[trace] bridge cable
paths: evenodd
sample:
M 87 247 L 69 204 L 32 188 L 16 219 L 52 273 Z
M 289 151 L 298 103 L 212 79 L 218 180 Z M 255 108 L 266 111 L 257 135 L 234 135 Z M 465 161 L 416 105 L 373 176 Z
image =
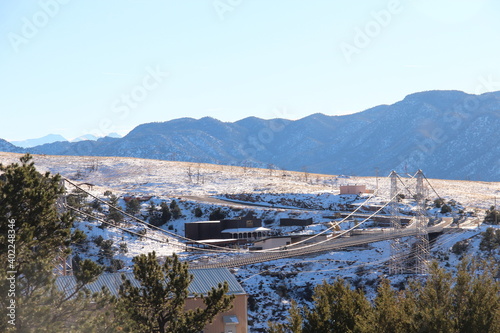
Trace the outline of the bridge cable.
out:
M 155 229 L 176 238 L 203 245 L 224 250 L 224 252 L 240 252 L 240 251 L 214 245 L 208 244 L 187 238 L 177 234 L 160 228 L 150 224 L 132 215 L 127 213 L 120 208 L 116 207 L 112 205 L 108 202 L 99 198 L 91 193 L 90 193 L 71 181 L 64 177 L 61 177 L 70 184 L 102 203 L 103 203 L 112 208 L 115 209 L 124 215 L 133 219 L 140 223 L 149 227 L 152 229 Z

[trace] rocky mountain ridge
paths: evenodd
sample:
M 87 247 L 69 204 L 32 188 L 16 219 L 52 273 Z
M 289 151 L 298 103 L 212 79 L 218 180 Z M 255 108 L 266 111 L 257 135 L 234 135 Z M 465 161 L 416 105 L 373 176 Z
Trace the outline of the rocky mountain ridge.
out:
M 231 123 L 207 117 L 199 119 L 183 118 L 162 122 L 139 125 L 123 138 L 103 138 L 96 141 L 62 142 L 47 144 L 28 149 L 32 153 L 71 155 L 121 156 L 222 164 L 281 168 L 291 170 L 333 174 L 366 175 L 387 174 L 393 169 L 399 172 L 412 173 L 419 168 L 425 171 L 426 175 L 433 178 L 496 181 L 500 181 L 500 92 L 472 95 L 457 91 L 429 91 L 409 95 L 401 101 L 391 105 L 382 105 L 354 114 L 338 116 L 314 114 L 298 120 L 274 119 L 267 120 L 250 117 Z

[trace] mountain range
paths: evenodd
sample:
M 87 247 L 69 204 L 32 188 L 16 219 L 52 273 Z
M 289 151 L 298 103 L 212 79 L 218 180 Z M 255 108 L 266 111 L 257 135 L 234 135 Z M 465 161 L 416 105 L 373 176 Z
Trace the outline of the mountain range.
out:
M 87 140 L 94 141 L 100 139 L 98 138 L 101 138 L 91 134 L 85 134 L 70 141 L 73 142 L 85 141 Z M 121 138 L 121 136 L 119 134 L 115 133 L 111 133 L 107 135 L 107 137 L 116 138 Z
M 5 152 L 22 153 L 26 151 L 23 148 L 16 146 L 9 142 L 3 139 L 0 139 L 0 150 L 1 152 Z
M 224 122 L 208 117 L 199 119 L 185 118 L 139 125 L 121 139 L 108 137 L 92 141 L 50 143 L 27 149 L 31 153 L 66 155 L 121 156 L 235 165 L 271 167 L 318 173 L 370 176 L 377 174 L 386 175 L 392 170 L 410 174 L 421 168 L 429 178 L 500 181 L 500 92 L 473 95 L 458 91 L 428 91 L 409 95 L 393 105 L 382 105 L 354 114 L 338 116 L 314 114 L 298 120 L 274 119 L 267 120 L 251 117 L 234 122 Z M 15 148 L 8 146 L 4 147 L 0 141 L 0 150 Z
M 10 143 L 18 147 L 23 148 L 30 148 L 46 144 L 58 142 L 67 142 L 68 140 L 62 136 L 58 134 L 49 134 L 40 138 L 30 139 L 19 141 L 11 141 Z M 81 141 L 90 140 L 94 141 L 100 138 L 90 134 L 86 134 L 72 140 L 70 142 L 77 142 Z M 114 138 L 122 138 L 119 134 L 115 133 L 111 133 L 106 136 Z

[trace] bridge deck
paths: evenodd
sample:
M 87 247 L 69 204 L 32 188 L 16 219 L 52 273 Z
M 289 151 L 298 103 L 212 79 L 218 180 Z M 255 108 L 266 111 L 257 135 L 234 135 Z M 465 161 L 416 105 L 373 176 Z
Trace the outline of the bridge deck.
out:
M 301 246 L 296 249 L 289 246 L 288 249 L 274 252 L 254 253 L 250 252 L 239 255 L 238 257 L 223 261 L 211 263 L 190 263 L 190 267 L 195 268 L 208 268 L 231 267 L 236 267 L 265 262 L 280 259 L 321 253 L 339 249 L 367 244 L 375 242 L 411 236 L 415 235 L 417 231 L 413 228 L 407 228 L 396 231 L 384 232 L 376 234 L 347 237 L 342 237 L 333 239 L 320 244 L 314 244 L 306 246 Z M 428 228 L 428 233 L 435 233 L 442 232 L 444 228 L 451 224 L 446 222 Z

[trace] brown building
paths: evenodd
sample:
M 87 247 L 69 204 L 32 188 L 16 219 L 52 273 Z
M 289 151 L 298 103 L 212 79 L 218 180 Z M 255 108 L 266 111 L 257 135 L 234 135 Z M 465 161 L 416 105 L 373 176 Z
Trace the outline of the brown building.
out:
M 213 288 L 217 288 L 219 284 L 228 283 L 229 287 L 228 294 L 235 295 L 232 309 L 215 317 L 212 323 L 207 325 L 202 333 L 245 333 L 248 331 L 247 324 L 247 295 L 232 273 L 226 268 L 210 268 L 208 269 L 189 269 L 189 273 L 193 275 L 194 279 L 189 286 L 188 289 L 190 295 L 186 301 L 185 306 L 186 310 L 191 309 L 195 309 L 204 306 L 202 299 L 193 297 L 198 294 L 206 295 Z M 107 287 L 111 294 L 118 297 L 120 287 L 123 282 L 121 278 L 122 274 L 136 287 L 140 287 L 140 283 L 135 279 L 133 273 L 104 273 L 99 276 L 96 281 L 90 284 L 85 288 L 92 292 L 97 292 L 101 291 L 103 287 Z M 56 280 L 57 287 L 69 295 L 76 289 L 76 280 L 74 276 L 58 276 Z
M 340 194 L 343 195 L 352 194 L 357 195 L 365 193 L 369 193 L 371 192 L 366 189 L 366 185 L 342 185 L 344 186 L 340 186 Z

